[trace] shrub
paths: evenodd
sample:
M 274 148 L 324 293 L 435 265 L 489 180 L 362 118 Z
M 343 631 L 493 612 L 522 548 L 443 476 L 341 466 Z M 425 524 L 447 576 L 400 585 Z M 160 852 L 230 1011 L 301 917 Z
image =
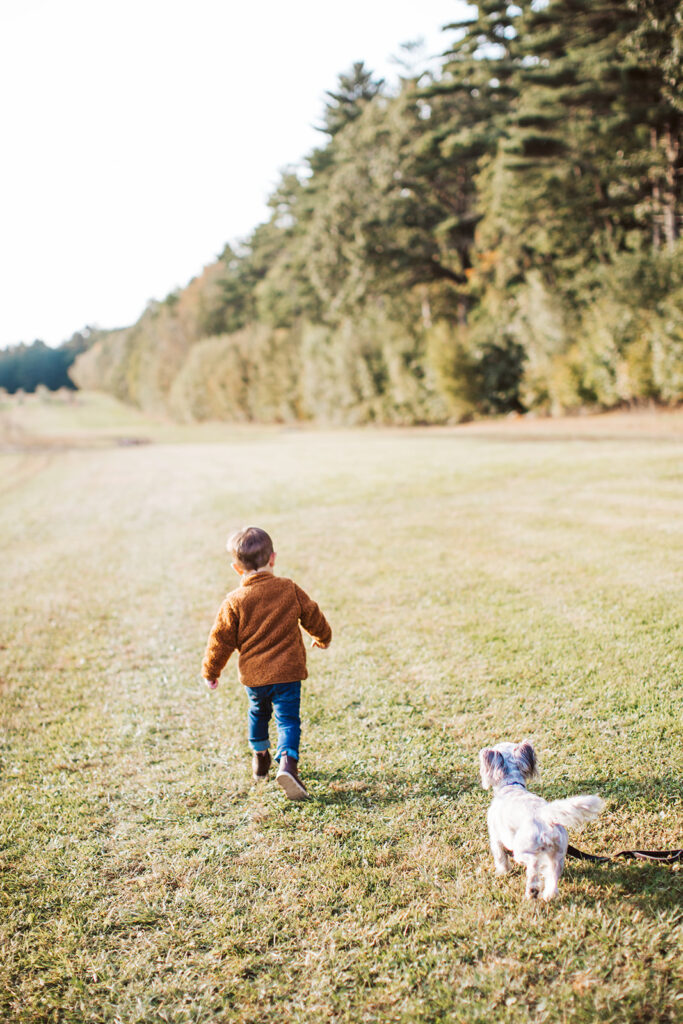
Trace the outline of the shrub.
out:
M 594 402 L 604 407 L 653 399 L 667 403 L 677 403 L 683 398 L 683 276 L 674 257 L 667 253 L 655 256 L 626 255 L 608 268 L 601 269 L 593 302 L 581 319 L 577 344 L 579 369 L 579 395 L 585 401 Z
M 170 405 L 173 412 L 185 420 L 221 419 L 240 421 L 285 422 L 294 420 L 299 416 L 297 363 L 298 336 L 295 330 L 274 330 L 263 325 L 255 325 L 233 333 L 203 340 L 192 347 L 174 381 L 170 393 Z

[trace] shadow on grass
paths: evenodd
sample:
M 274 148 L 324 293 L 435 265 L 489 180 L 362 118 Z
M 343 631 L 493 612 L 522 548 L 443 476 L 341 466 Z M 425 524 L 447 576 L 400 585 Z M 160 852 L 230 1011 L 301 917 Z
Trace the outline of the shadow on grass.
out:
M 672 868 L 644 862 L 596 864 L 568 859 L 559 884 L 559 896 L 547 905 L 539 900 L 536 905 L 540 907 L 562 907 L 569 901 L 574 908 L 594 909 L 598 903 L 606 907 L 613 907 L 615 915 L 624 920 L 623 908 L 617 909 L 617 904 L 623 901 L 628 903 L 628 914 L 639 911 L 648 918 L 660 911 L 678 911 L 683 901 L 683 881 L 680 872 L 673 872 Z M 521 899 L 524 888 L 525 870 L 521 865 L 514 864 L 510 875 L 495 881 L 511 888 L 504 893 L 506 900 L 512 895 Z
M 599 864 L 569 860 L 565 868 L 565 877 L 587 882 L 593 887 L 604 888 L 606 896 L 628 900 L 629 905 L 649 915 L 654 910 L 679 910 L 683 904 L 683 880 L 679 872 L 668 866 L 639 861 L 630 863 L 618 862 Z M 588 893 L 574 895 L 574 901 L 588 906 L 595 904 L 595 890 Z
M 683 775 L 668 775 L 634 779 L 622 775 L 615 777 L 593 777 L 555 784 L 544 790 L 544 799 L 551 800 L 561 798 L 571 795 L 590 792 L 599 794 L 604 799 L 612 799 L 625 804 L 637 800 L 656 800 L 661 810 L 661 800 L 683 798 Z
M 446 773 L 425 773 L 416 765 L 414 774 L 409 771 L 389 771 L 350 776 L 338 771 L 312 771 L 307 773 L 312 785 L 312 793 L 315 803 L 321 806 L 380 806 L 404 803 L 408 800 L 433 799 L 448 801 L 449 805 L 456 802 L 469 792 L 479 787 L 471 775 L 454 771 Z
M 369 772 L 345 773 L 340 770 L 310 770 L 305 774 L 314 786 L 313 796 L 318 804 L 356 804 L 362 796 L 365 803 L 392 804 L 411 799 L 430 798 L 443 799 L 456 802 L 464 795 L 480 788 L 479 780 L 471 773 L 459 770 L 436 772 L 432 770 L 426 772 L 416 762 L 413 773 L 408 769 Z M 663 800 L 675 800 L 683 795 L 683 780 L 676 776 L 662 776 L 638 780 L 621 777 L 615 778 L 596 777 L 562 782 L 547 787 L 542 794 L 549 801 L 583 793 L 596 793 L 605 799 L 627 806 L 633 802 L 656 801 L 659 809 Z M 649 840 L 643 839 L 646 846 Z
M 673 909 L 683 906 L 683 875 L 675 866 L 637 860 L 617 860 L 601 864 L 567 858 L 565 874 L 611 891 L 611 895 L 628 900 L 633 907 L 648 912 L 653 909 Z M 678 776 L 663 775 L 637 779 L 622 776 L 614 777 L 589 777 L 548 787 L 544 794 L 547 801 L 581 793 L 596 793 L 613 803 L 612 813 L 618 815 L 620 806 L 625 809 L 634 803 L 655 805 L 660 809 L 665 802 L 679 800 L 682 790 L 682 779 Z M 574 844 L 581 850 L 601 856 L 616 854 L 620 850 L 634 848 L 633 841 L 625 838 L 607 849 L 588 848 L 580 841 Z M 641 836 L 635 848 L 648 850 L 659 849 L 661 845 L 655 836 Z M 594 902 L 594 896 L 577 897 L 577 901 L 589 904 Z

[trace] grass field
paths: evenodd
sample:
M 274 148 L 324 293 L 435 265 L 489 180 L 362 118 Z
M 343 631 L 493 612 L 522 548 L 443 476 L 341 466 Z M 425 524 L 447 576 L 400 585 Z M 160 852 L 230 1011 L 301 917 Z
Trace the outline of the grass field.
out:
M 683 416 L 610 417 L 549 425 L 520 422 L 435 430 L 338 432 L 169 428 L 88 396 L 73 403 L 4 405 L 0 465 L 2 771 L 0 877 L 0 1020 L 15 1022 L 456 1022 L 672 1022 L 682 1017 L 680 869 L 621 862 L 606 866 L 570 861 L 554 904 L 527 903 L 521 870 L 498 880 L 487 845 L 485 817 L 490 797 L 477 784 L 477 752 L 485 743 L 530 737 L 544 772 L 534 787 L 547 798 L 598 791 L 607 809 L 575 842 L 593 851 L 683 846 L 681 610 L 683 606 Z M 333 645 L 308 657 L 301 770 L 314 798 L 306 804 L 289 804 L 275 783 L 252 784 L 245 726 L 246 700 L 230 663 L 215 694 L 207 692 L 198 674 L 206 636 L 221 597 L 236 582 L 223 549 L 227 531 L 247 521 L 267 527 L 276 540 L 279 573 L 292 576 L 321 604 L 334 628 Z

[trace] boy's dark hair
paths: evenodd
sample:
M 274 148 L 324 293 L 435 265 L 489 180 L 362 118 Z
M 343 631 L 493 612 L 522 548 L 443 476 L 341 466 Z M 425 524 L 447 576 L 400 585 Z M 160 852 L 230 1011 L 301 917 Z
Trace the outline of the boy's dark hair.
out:
M 268 564 L 270 557 L 274 550 L 271 538 L 265 531 L 257 527 L 251 526 L 242 528 L 230 536 L 227 543 L 227 549 L 231 554 L 236 562 L 246 569 L 254 571 L 262 568 Z

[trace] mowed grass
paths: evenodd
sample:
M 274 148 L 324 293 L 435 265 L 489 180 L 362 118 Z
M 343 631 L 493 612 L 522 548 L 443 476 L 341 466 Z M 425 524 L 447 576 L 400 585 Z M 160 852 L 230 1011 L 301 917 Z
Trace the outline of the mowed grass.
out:
M 548 798 L 598 791 L 608 803 L 604 814 L 573 841 L 595 852 L 683 846 L 681 687 L 683 439 L 611 427 L 607 437 L 507 430 L 504 424 L 491 436 L 466 430 L 328 432 L 268 431 L 185 434 L 183 443 L 22 451 L 15 446 L 0 457 L 2 786 L 0 1019 L 19 1022 L 451 1022 L 669 1022 L 681 1019 L 681 869 L 622 862 L 607 866 L 569 861 L 554 904 L 526 903 L 522 873 L 495 878 L 484 821 L 490 797 L 477 783 L 477 752 L 483 744 L 529 736 L 544 772 L 534 788 Z M 246 735 L 246 700 L 230 662 L 214 695 L 206 691 L 198 675 L 207 633 L 223 594 L 236 583 L 223 548 L 228 530 L 248 522 L 265 526 L 276 540 L 279 573 L 293 576 L 320 603 L 335 630 L 330 650 L 310 652 L 300 769 L 314 797 L 306 804 L 289 804 L 275 783 L 253 784 Z

